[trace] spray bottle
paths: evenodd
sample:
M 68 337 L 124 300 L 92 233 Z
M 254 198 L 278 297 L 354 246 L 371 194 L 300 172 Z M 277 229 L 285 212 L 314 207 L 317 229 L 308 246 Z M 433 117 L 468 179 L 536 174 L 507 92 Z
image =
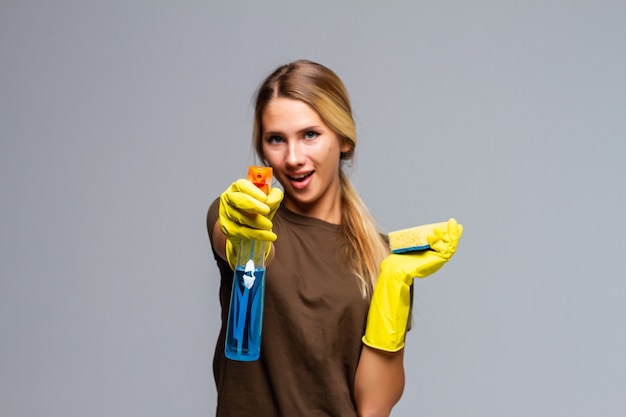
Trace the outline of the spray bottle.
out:
M 231 360 L 244 361 L 256 361 L 260 355 L 261 336 L 265 282 L 265 255 L 267 246 L 270 242 L 241 239 L 237 262 L 234 273 L 227 324 L 225 348 L 225 356 Z M 272 168 L 250 166 L 248 172 L 248 179 L 267 194 L 270 189 L 272 178 Z

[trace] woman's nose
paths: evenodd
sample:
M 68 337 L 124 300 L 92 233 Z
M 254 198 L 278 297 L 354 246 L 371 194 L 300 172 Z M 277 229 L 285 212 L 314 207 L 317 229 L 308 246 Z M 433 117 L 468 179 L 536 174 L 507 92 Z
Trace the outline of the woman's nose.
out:
M 288 147 L 287 160 L 287 164 L 294 166 L 298 166 L 303 164 L 305 157 L 299 141 L 290 141 Z

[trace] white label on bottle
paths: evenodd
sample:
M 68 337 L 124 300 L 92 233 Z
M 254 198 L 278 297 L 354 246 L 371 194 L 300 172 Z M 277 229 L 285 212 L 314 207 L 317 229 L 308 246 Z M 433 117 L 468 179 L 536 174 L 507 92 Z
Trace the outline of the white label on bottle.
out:
M 254 273 L 255 269 L 255 265 L 252 259 L 249 259 L 246 264 L 245 266 L 243 278 L 243 282 L 245 287 L 249 289 L 254 285 L 255 279 Z

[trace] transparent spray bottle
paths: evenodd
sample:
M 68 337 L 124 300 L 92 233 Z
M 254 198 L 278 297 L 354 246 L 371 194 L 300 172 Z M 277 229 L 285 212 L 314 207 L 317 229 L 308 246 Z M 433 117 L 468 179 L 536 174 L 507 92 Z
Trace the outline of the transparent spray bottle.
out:
M 256 361 L 260 355 L 261 338 L 265 283 L 265 255 L 267 246 L 270 242 L 241 239 L 237 262 L 234 274 L 228 316 L 225 347 L 225 356 L 231 360 L 244 361 Z M 248 172 L 248 179 L 267 194 L 270 189 L 272 178 L 272 168 L 250 166 Z

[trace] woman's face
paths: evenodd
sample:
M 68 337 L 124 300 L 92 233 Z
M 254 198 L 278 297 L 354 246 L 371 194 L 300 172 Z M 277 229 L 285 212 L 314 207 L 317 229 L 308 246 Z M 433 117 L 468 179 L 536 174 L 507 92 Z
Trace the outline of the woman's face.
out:
M 284 205 L 294 212 L 339 224 L 341 217 L 339 169 L 340 153 L 350 151 L 350 144 L 342 144 L 337 134 L 324 123 L 316 111 L 302 101 L 279 97 L 271 100 L 262 115 L 262 145 L 264 156 L 274 171 L 274 175 L 283 186 L 285 192 Z

